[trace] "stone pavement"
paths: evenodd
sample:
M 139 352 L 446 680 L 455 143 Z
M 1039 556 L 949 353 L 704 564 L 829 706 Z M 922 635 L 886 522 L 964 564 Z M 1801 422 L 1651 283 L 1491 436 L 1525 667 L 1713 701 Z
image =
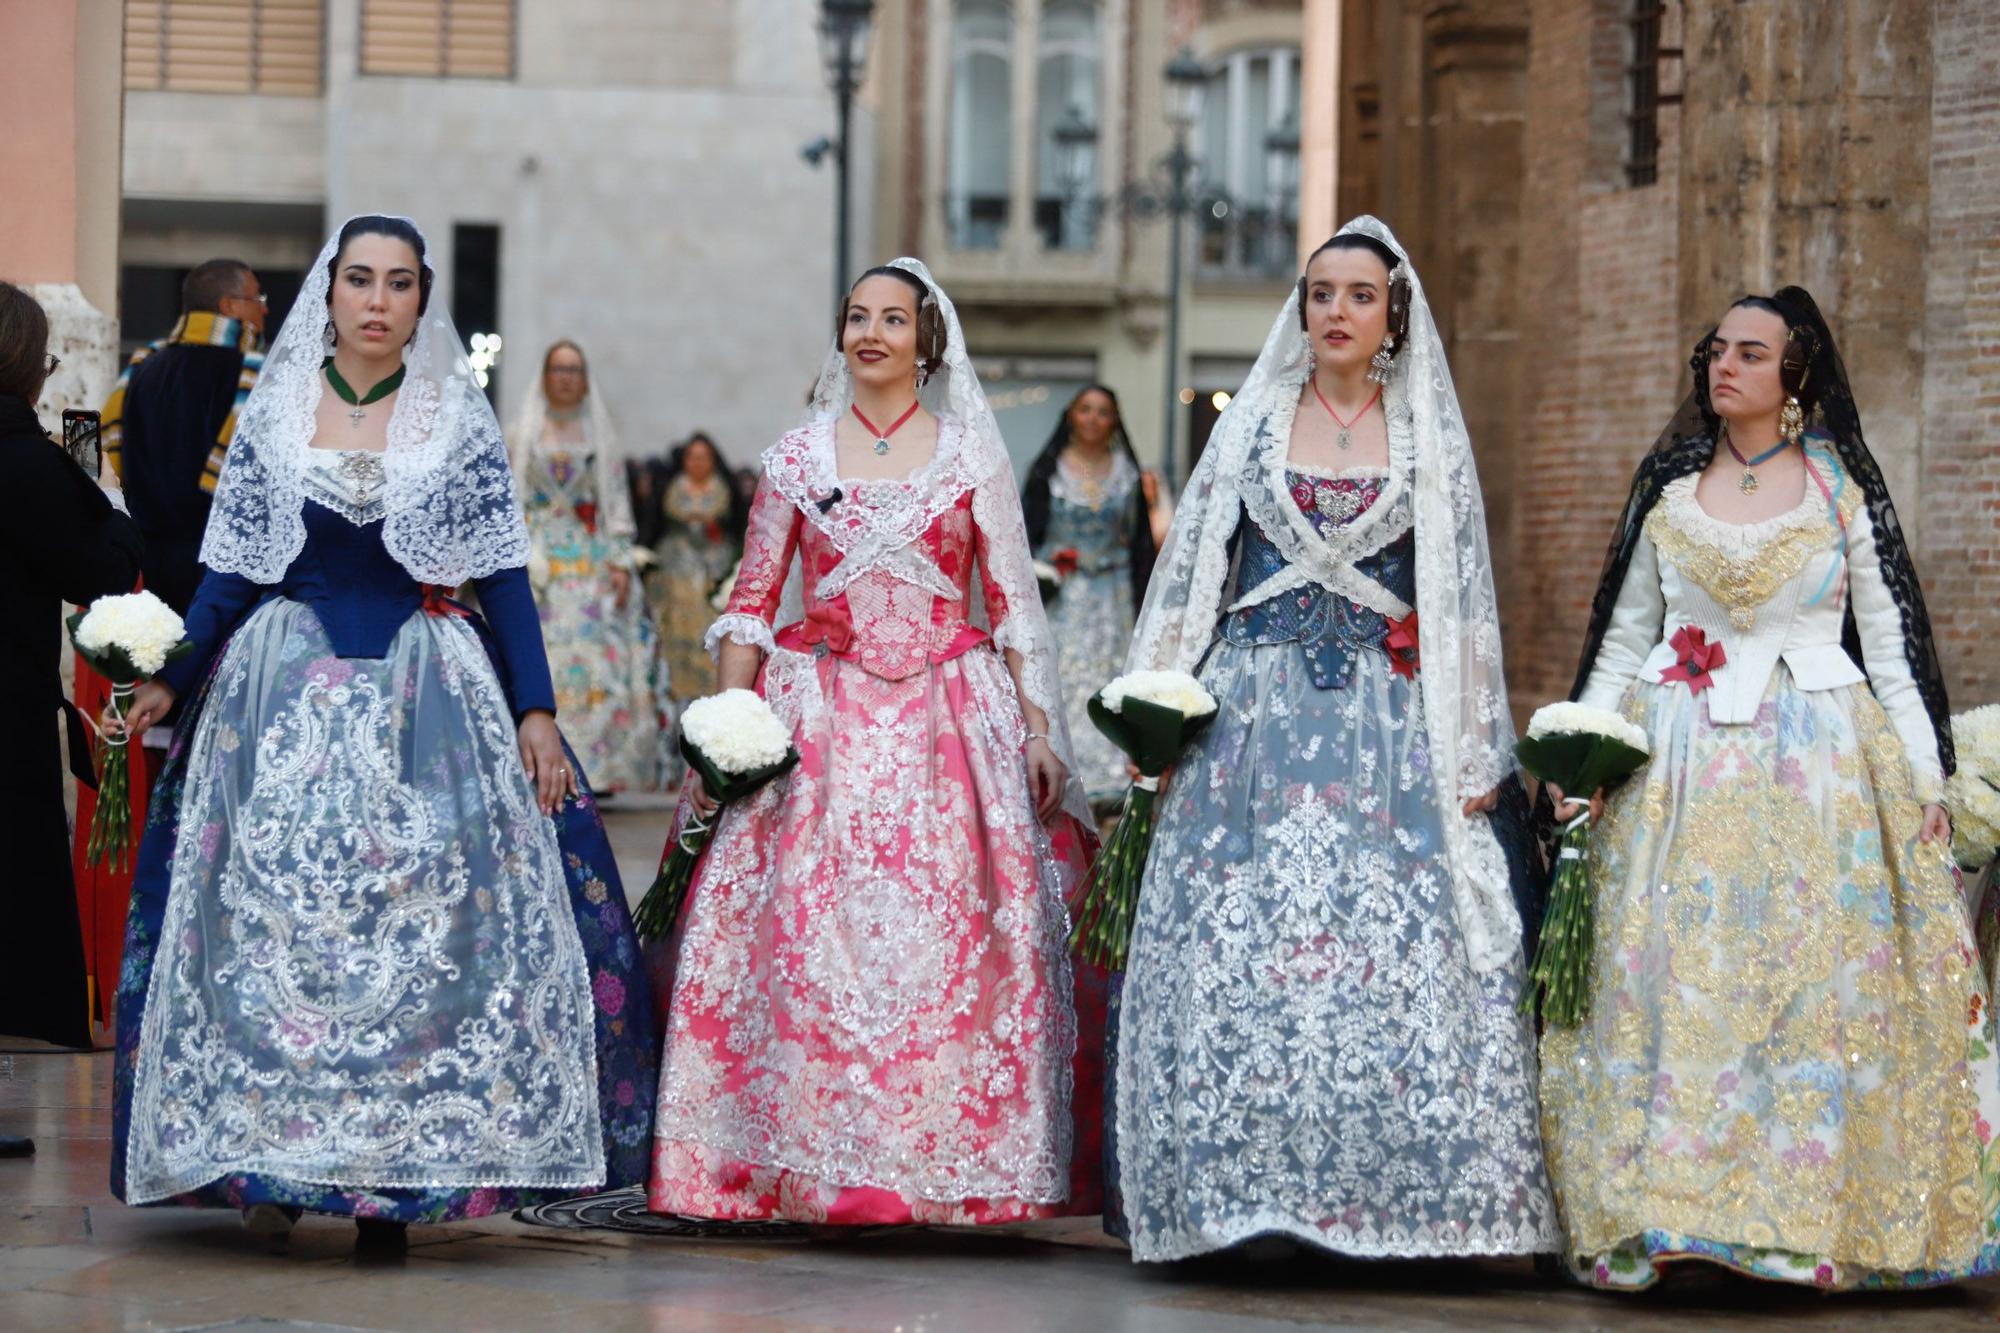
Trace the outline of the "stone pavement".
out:
M 1362 1263 L 1314 1257 L 1225 1257 L 1181 1265 L 1138 1267 L 1088 1219 L 989 1230 L 889 1230 L 841 1240 L 690 1240 L 538 1229 L 504 1218 L 413 1230 L 406 1258 L 356 1258 L 351 1223 L 322 1217 L 303 1220 L 284 1253 L 270 1253 L 227 1212 L 123 1208 L 106 1190 L 110 1129 L 110 1054 L 74 1055 L 23 1042 L 0 1041 L 0 1133 L 33 1134 L 41 1151 L 32 1161 L 0 1161 L 0 1331 L 68 1333 L 142 1329 L 625 1330 L 899 1330 L 903 1333 L 1034 1333 L 1038 1331 L 1197 1333 L 1310 1328 L 1487 1329 L 1756 1327 L 1761 1330 L 1992 1327 L 2000 1317 L 2000 1284 L 1900 1296 L 1821 1297 L 1818 1293 L 1693 1272 L 1639 1297 L 1614 1298 L 1542 1284 L 1526 1262 Z M 664 812 L 627 812 L 610 817 L 614 841 L 634 893 L 659 852 Z

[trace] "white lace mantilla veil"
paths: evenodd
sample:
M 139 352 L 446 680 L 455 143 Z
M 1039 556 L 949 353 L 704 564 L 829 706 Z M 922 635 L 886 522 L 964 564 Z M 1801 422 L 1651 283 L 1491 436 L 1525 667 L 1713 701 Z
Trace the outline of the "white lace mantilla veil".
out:
M 499 422 L 474 376 L 443 297 L 435 289 L 404 356 L 406 372 L 387 428 L 384 543 L 392 556 L 417 581 L 449 587 L 528 563 L 529 543 Z M 338 228 L 321 249 L 266 359 L 228 448 L 199 557 L 208 569 L 238 574 L 260 584 L 278 584 L 305 544 L 303 480 L 323 383 L 321 368 L 327 353 L 329 266 L 337 253 Z
M 861 573 L 889 567 L 925 586 L 940 577 L 927 559 L 912 560 L 913 546 L 934 520 L 971 489 L 974 519 L 988 540 L 979 576 L 998 585 L 1010 614 L 993 635 L 995 647 L 1017 651 L 1023 659 L 1022 684 L 1028 698 L 1049 716 L 1049 744 L 1068 771 L 1063 807 L 1087 827 L 1095 827 L 1077 771 L 1054 644 L 1041 600 L 1010 456 L 972 365 L 954 305 L 920 260 L 903 256 L 888 264 L 917 277 L 938 309 L 948 337 L 942 364 L 918 390 L 919 402 L 940 421 L 938 454 L 914 475 L 909 502 L 893 511 L 878 509 L 865 527 L 849 521 L 858 507 L 834 505 L 824 510 L 814 501 L 836 480 L 832 428 L 853 403 L 853 381 L 837 339 L 825 359 L 802 424 L 762 455 L 765 481 L 785 494 L 844 553 L 842 562 L 821 585 L 821 597 L 832 596 Z M 749 617 L 724 615 L 708 633 L 710 648 L 724 634 L 774 651 L 762 623 L 738 624 Z M 784 624 L 801 618 L 800 573 L 795 559 L 777 623 Z M 816 477 L 800 466 L 796 441 L 814 441 Z M 975 585 L 971 601 L 973 618 L 983 624 L 983 598 Z M 955 596 L 948 585 L 932 590 Z
M 629 491 L 623 472 L 624 457 L 611 419 L 593 381 L 584 398 L 584 440 L 591 453 L 601 531 L 613 537 L 630 543 L 636 532 Z M 537 367 L 507 433 L 507 449 L 517 480 L 543 430 L 548 409 L 543 372 Z
M 1484 816 L 1463 817 L 1461 802 L 1490 790 L 1514 770 L 1514 736 L 1502 670 L 1501 644 L 1481 490 L 1443 346 L 1420 282 L 1405 251 L 1382 222 L 1365 214 L 1345 224 L 1338 233 L 1368 236 L 1390 247 L 1410 285 L 1409 341 L 1395 361 L 1384 394 L 1384 412 L 1406 421 L 1413 450 L 1391 450 L 1409 488 L 1414 516 L 1421 687 L 1433 774 L 1453 877 L 1454 904 L 1473 965 L 1483 971 L 1507 965 L 1519 954 L 1519 918 L 1509 890 L 1506 862 Z M 1280 311 L 1253 369 L 1221 415 L 1188 485 L 1155 568 L 1135 631 L 1126 669 L 1195 670 L 1212 643 L 1227 591 L 1233 534 L 1245 511 L 1245 478 L 1266 483 L 1285 466 L 1290 423 L 1312 366 L 1311 345 L 1300 324 L 1296 288 Z M 1271 534 L 1283 550 L 1294 542 L 1287 534 Z M 1283 427 L 1263 434 L 1272 419 Z

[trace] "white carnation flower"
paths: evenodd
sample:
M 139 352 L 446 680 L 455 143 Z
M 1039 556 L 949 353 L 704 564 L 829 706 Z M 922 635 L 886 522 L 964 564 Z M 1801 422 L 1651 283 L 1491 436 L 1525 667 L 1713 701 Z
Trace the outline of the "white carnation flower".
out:
M 1952 817 L 1954 854 L 1961 865 L 1978 869 L 2000 852 L 2000 703 L 1972 709 L 1952 717 L 1951 730 L 1957 757 L 1957 771 L 1946 782 L 1945 803 Z
M 1643 753 L 1650 753 L 1649 739 L 1644 729 L 1611 711 L 1580 703 L 1563 701 L 1545 705 L 1532 715 L 1527 734 L 1530 739 L 1544 739 L 1551 736 L 1585 734 L 1602 736 L 1619 742 Z
M 783 761 L 790 749 L 791 733 L 764 699 L 753 691 L 739 688 L 726 690 L 690 703 L 684 711 L 681 724 L 685 740 L 725 774 L 750 773 Z
M 115 649 L 122 651 L 137 671 L 148 678 L 164 667 L 167 654 L 184 638 L 185 628 L 181 618 L 152 592 L 143 592 L 103 597 L 93 602 L 78 623 L 74 636 L 77 646 L 87 654 L 98 655 Z
M 1101 696 L 1106 708 L 1115 713 L 1122 713 L 1124 701 L 1129 698 L 1177 710 L 1186 718 L 1207 716 L 1217 710 L 1217 701 L 1194 676 L 1178 671 L 1138 671 L 1119 676 L 1104 687 Z

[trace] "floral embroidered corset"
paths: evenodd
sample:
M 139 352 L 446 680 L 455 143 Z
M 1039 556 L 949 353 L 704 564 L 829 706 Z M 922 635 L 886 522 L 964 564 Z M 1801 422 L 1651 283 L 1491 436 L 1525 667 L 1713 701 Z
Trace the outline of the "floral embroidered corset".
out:
M 1319 689 L 1344 689 L 1351 680 L 1356 654 L 1365 647 L 1380 650 L 1390 625 L 1383 615 L 1313 582 L 1258 603 L 1226 613 L 1221 630 L 1223 639 L 1240 646 L 1299 643 L 1313 684 Z M 1373 475 L 1328 477 L 1287 469 L 1292 500 L 1320 534 L 1353 522 L 1380 498 L 1385 479 Z M 1415 550 L 1413 529 L 1408 529 L 1379 550 L 1354 563 L 1355 569 L 1406 602 L 1415 602 Z M 1255 522 L 1245 522 L 1239 534 L 1240 548 L 1236 589 L 1239 596 L 1262 584 L 1287 567 L 1285 558 Z
M 967 489 L 945 502 L 910 542 L 872 549 L 864 538 L 843 549 L 826 527 L 863 532 L 916 528 L 936 493 L 911 481 L 843 481 L 829 496 L 820 521 L 808 522 L 803 511 L 768 481 L 760 486 L 750 514 L 744 557 L 727 611 L 710 632 L 746 642 L 761 642 L 760 628 L 774 622 L 794 552 L 800 563 L 805 616 L 770 636 L 770 645 L 790 651 L 844 658 L 885 679 L 903 679 L 988 641 L 989 634 L 971 623 L 971 580 L 975 559 L 985 562 L 988 543 L 974 516 L 974 491 Z M 997 628 L 1007 622 L 1007 599 L 992 578 L 982 580 L 986 621 Z

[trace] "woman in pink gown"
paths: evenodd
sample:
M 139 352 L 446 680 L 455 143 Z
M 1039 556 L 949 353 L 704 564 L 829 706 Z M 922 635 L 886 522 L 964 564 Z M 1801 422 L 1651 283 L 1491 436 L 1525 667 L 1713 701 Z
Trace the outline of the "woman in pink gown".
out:
M 848 298 L 806 422 L 767 451 L 732 600 L 708 634 L 723 688 L 754 685 L 791 728 L 802 760 L 790 776 L 725 809 L 677 929 L 650 1192 L 653 1211 L 716 1219 L 785 1219 L 834 1225 L 1003 1222 L 1098 1210 L 1098 1068 L 1103 979 L 1074 977 L 1066 951 L 1067 908 L 1095 846 L 1061 711 L 1062 696 L 1011 467 L 949 303 L 920 262 L 905 259 L 863 275 Z M 681 814 L 713 809 L 694 778 Z

